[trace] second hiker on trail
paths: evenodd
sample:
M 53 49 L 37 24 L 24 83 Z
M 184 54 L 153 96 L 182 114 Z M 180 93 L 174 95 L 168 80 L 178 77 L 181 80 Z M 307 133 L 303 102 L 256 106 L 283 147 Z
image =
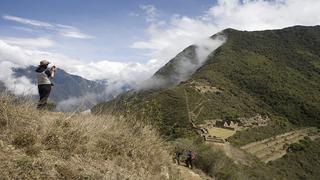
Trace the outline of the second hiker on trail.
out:
M 37 78 L 38 90 L 40 98 L 38 104 L 37 108 L 40 109 L 42 109 L 46 107 L 48 98 L 50 94 L 51 90 L 51 86 L 53 86 L 51 79 L 53 79 L 55 75 L 56 69 L 55 65 L 54 67 L 53 65 L 49 70 L 48 68 L 48 64 L 49 66 L 50 62 L 46 60 L 42 60 L 36 70 L 35 70 L 37 74 Z
M 187 156 L 186 161 L 185 159 L 186 165 L 187 167 L 192 169 L 193 167 L 193 162 L 195 159 L 195 155 L 190 149 L 187 154 Z
M 180 159 L 182 155 L 182 152 L 177 150 L 175 154 L 175 160 L 178 165 L 180 165 Z

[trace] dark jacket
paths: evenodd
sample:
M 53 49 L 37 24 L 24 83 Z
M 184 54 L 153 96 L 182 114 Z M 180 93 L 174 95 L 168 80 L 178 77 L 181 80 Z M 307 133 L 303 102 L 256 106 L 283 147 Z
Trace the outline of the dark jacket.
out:
M 51 77 L 51 73 L 49 69 L 42 66 L 38 66 L 35 71 L 35 72 L 39 73 L 43 73 L 41 72 L 45 71 L 45 74 L 49 77 Z

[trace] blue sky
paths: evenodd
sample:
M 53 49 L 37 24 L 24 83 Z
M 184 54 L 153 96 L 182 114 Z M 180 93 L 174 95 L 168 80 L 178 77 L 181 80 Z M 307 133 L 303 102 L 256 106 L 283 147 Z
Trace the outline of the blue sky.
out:
M 124 61 L 135 61 L 142 62 L 149 59 L 145 55 L 146 50 L 138 50 L 129 46 L 136 41 L 147 38 L 145 30 L 151 23 L 146 21 L 147 14 L 142 7 L 148 5 L 156 6 L 158 19 L 168 19 L 177 14 L 193 17 L 199 16 L 217 2 L 213 0 L 176 0 L 168 1 L 158 0 L 154 1 L 148 0 L 92 0 L 88 1 L 84 0 L 56 0 L 52 1 L 46 0 L 33 0 L 29 1 L 13 0 L 1 2 L 0 11 L 1 15 L 8 15 L 45 22 L 66 25 L 75 27 L 84 33 L 93 37 L 86 39 L 68 38 L 59 36 L 50 31 L 32 27 L 31 26 L 4 19 L 0 19 L 0 36 L 26 38 L 46 37 L 56 42 L 55 46 L 48 48 L 51 52 L 57 52 L 65 54 L 75 58 L 87 59 L 91 61 L 103 60 Z

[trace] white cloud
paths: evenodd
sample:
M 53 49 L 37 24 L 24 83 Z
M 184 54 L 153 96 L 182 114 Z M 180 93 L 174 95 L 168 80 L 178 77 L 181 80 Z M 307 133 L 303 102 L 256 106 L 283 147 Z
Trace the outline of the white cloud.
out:
M 56 25 L 59 29 L 59 34 L 66 37 L 82 39 L 90 39 L 94 37 L 89 35 L 88 35 L 81 32 L 76 28 L 72 26 L 69 26 L 60 24 L 56 24 Z
M 90 39 L 94 37 L 81 32 L 78 28 L 71 26 L 59 24 L 52 23 L 46 22 L 30 19 L 20 17 L 9 15 L 3 15 L 2 18 L 6 20 L 13 21 L 21 24 L 28 25 L 32 27 L 48 30 L 53 31 L 61 35 L 62 36 L 70 38 L 83 39 Z
M 19 26 L 12 26 L 11 28 L 18 30 L 27 32 L 32 33 L 30 32 L 34 32 L 36 31 L 30 28 Z
M 39 27 L 49 28 L 53 28 L 55 26 L 49 23 L 35 20 L 23 18 L 15 16 L 7 15 L 3 15 L 3 19 L 17 22 L 22 24 L 34 26 Z
M 155 21 L 158 15 L 157 10 L 157 8 L 155 6 L 151 5 L 141 5 L 139 6 L 144 12 L 145 10 L 145 12 L 147 16 L 146 15 L 146 19 L 148 22 L 152 22 Z
M 131 47 L 144 50 L 150 50 L 148 56 L 158 60 L 158 63 L 163 65 L 186 47 L 201 39 L 205 38 L 227 28 L 233 28 L 241 30 L 261 30 L 282 28 L 295 25 L 320 25 L 320 19 L 319 13 L 320 5 L 320 0 L 275 0 L 271 1 L 257 0 L 218 0 L 217 4 L 207 10 L 203 15 L 193 18 L 186 16 L 176 15 L 167 21 L 159 20 L 155 20 L 151 21 L 149 26 L 146 31 L 148 36 L 147 39 L 138 41 L 132 44 Z
M 139 17 L 140 15 L 140 14 L 135 12 L 131 12 L 127 15 L 135 17 Z
M 5 61 L 13 63 L 23 67 L 31 63 L 32 63 L 34 55 L 33 57 L 33 55 L 35 51 L 32 51 L 24 50 L 21 48 L 17 46 L 10 45 L 7 43 L 1 40 L 0 41 L 0 62 L 5 62 Z
M 33 49 L 46 48 L 53 47 L 55 44 L 55 42 L 48 38 L 41 37 L 35 38 L 21 38 L 9 37 L 6 37 L 2 38 L 3 41 L 11 45 L 15 45 L 19 46 Z
M 101 98 L 99 102 L 99 96 L 96 94 L 89 93 L 81 97 L 70 97 L 58 103 L 56 109 L 59 111 L 82 111 L 87 108 L 90 107 L 94 106 L 96 104 L 101 101 Z
M 319 8 L 320 10 L 320 1 L 316 0 L 276 0 L 272 1 L 252 0 L 243 1 L 243 4 L 236 0 L 219 0 L 218 5 L 209 9 L 206 15 L 208 19 L 207 20 L 215 23 L 216 26 L 220 28 L 225 28 L 229 27 L 238 29 L 243 30 L 260 30 L 280 28 L 296 25 L 315 25 L 320 23 Z
M 92 36 L 90 36 L 80 32 L 80 31 L 72 29 L 68 30 L 64 29 L 66 30 L 61 30 L 60 33 L 60 35 L 67 37 L 81 39 L 90 39 L 94 37 Z
M 226 42 L 226 38 L 223 34 L 219 34 L 219 35 L 213 38 L 206 38 L 199 41 L 195 43 L 193 47 L 185 49 L 183 53 L 179 54 L 174 58 L 175 62 L 174 64 L 171 64 L 172 68 L 171 72 L 168 73 L 164 76 L 160 75 L 154 76 L 141 84 L 136 89 L 144 89 L 169 87 L 173 85 L 179 84 L 181 82 L 186 80 L 199 68 L 208 60 L 208 56 L 224 43 Z
M 1 72 L 0 77 L 0 81 L 4 83 L 5 87 L 10 91 L 17 95 L 33 95 L 37 93 L 36 87 L 31 83 L 31 81 L 24 76 L 18 78 L 13 76 L 12 68 L 16 68 L 16 64 L 6 61 L 2 61 L 4 62 L 0 62 L 0 70 Z

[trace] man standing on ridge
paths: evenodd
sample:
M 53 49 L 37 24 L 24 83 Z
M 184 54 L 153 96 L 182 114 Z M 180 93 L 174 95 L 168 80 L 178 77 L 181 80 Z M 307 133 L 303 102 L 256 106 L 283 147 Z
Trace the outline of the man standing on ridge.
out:
M 37 78 L 38 90 L 40 98 L 38 104 L 37 108 L 40 109 L 42 109 L 46 107 L 48 98 L 50 94 L 51 90 L 51 86 L 53 86 L 53 85 L 50 79 L 52 79 L 53 78 L 55 74 L 56 68 L 57 67 L 53 66 L 49 69 L 48 68 L 48 64 L 49 66 L 50 62 L 46 60 L 42 60 L 36 70 L 35 70 L 37 74 Z

